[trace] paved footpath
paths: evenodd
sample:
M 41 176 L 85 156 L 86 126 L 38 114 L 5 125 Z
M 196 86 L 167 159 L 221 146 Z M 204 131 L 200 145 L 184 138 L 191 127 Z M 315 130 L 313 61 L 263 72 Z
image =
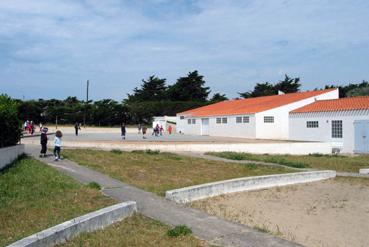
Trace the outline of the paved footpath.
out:
M 32 156 L 83 183 L 88 183 L 94 181 L 100 184 L 103 188 L 103 193 L 119 201 L 136 201 L 138 206 L 138 211 L 144 215 L 170 225 L 175 225 L 184 224 L 190 227 L 197 238 L 205 240 L 214 245 L 227 246 L 278 247 L 301 246 L 299 245 L 255 230 L 247 226 L 220 219 L 214 216 L 209 215 L 201 211 L 180 205 L 151 193 L 126 184 L 103 174 L 77 164 L 69 160 L 54 161 L 53 157 L 43 158 L 38 157 L 40 147 L 28 145 L 26 148 L 27 153 Z

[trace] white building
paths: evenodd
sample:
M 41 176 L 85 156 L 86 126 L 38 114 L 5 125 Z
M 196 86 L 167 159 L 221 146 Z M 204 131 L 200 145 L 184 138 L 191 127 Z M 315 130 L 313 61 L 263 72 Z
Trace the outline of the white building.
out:
M 205 135 L 265 139 L 289 139 L 289 113 L 294 110 L 319 100 L 338 99 L 338 89 L 328 89 L 326 90 L 312 91 L 295 93 L 243 99 L 225 101 L 194 109 L 177 114 L 177 132 L 192 135 Z
M 338 148 L 345 153 L 369 153 L 369 96 L 364 97 L 357 97 L 318 101 L 295 110 L 290 113 L 289 126 L 291 140 L 316 141 L 331 142 L 334 147 Z

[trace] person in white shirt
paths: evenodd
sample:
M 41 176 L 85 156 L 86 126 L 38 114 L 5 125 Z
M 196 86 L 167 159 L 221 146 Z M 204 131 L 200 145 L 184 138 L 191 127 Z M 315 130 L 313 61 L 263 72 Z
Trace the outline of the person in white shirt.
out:
M 55 134 L 54 145 L 54 151 L 55 161 L 61 160 L 60 159 L 60 155 L 62 143 L 61 137 L 62 139 L 62 132 L 59 130 L 57 130 Z

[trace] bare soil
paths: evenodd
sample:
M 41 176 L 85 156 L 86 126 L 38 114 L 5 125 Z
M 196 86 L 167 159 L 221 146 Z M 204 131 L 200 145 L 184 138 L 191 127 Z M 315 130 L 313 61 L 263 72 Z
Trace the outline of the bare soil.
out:
M 192 203 L 193 207 L 201 209 L 210 214 L 251 226 L 262 231 L 269 232 L 285 239 L 299 243 L 306 246 L 322 246 L 326 247 L 351 246 L 369 246 L 369 179 L 363 178 L 344 178 L 341 177 L 324 181 L 255 191 L 236 193 L 203 200 Z

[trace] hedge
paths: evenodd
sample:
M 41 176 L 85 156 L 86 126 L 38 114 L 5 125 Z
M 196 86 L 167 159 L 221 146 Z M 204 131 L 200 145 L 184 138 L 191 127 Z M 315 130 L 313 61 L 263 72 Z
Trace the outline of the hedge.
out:
M 6 95 L 0 95 L 0 148 L 14 145 L 18 143 L 20 139 L 22 130 L 21 129 L 21 123 L 18 117 L 17 107 L 17 103 Z

